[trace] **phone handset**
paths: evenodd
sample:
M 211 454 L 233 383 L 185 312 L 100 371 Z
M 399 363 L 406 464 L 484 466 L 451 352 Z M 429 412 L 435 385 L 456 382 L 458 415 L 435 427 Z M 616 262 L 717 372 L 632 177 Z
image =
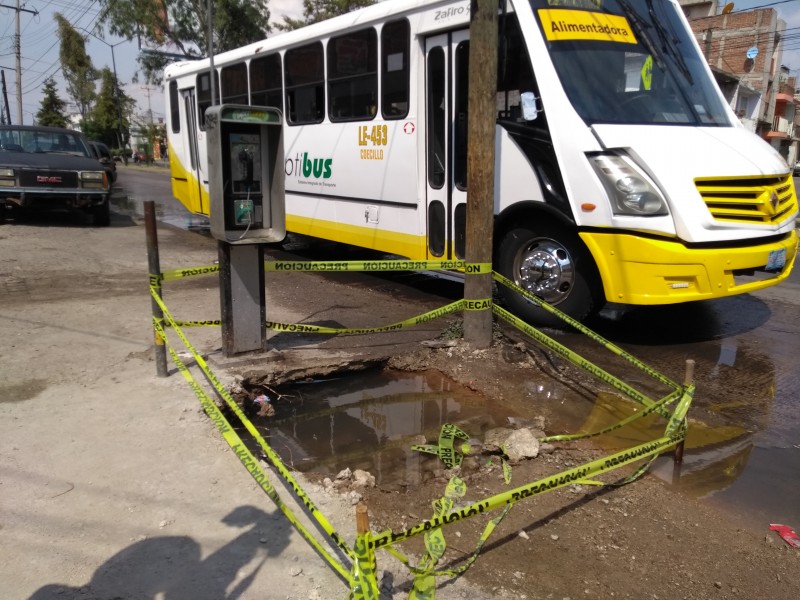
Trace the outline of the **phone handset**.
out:
M 240 174 L 241 177 L 244 182 L 247 189 L 249 191 L 253 183 L 253 175 L 254 163 L 252 155 L 245 149 L 241 149 L 238 154 Z
M 250 199 L 250 195 L 253 184 L 253 177 L 254 163 L 252 154 L 243 148 L 238 152 L 239 173 L 247 193 L 247 199 L 240 198 L 235 200 L 234 220 L 236 225 L 240 226 L 245 225 L 248 227 L 242 237 L 247 233 L 254 221 L 254 202 Z

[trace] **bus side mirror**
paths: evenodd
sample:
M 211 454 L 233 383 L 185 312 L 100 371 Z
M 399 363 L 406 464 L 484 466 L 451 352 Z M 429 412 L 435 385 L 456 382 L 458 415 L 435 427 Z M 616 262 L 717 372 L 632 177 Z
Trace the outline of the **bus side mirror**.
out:
M 536 99 L 533 92 L 524 92 L 520 94 L 521 105 L 523 120 L 528 121 L 532 121 L 536 119 L 538 115 L 538 111 L 536 105 Z

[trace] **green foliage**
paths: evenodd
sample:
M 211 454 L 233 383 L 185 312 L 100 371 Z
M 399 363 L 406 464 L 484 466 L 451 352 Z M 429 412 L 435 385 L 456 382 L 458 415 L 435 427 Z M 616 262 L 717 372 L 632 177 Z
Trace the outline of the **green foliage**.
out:
M 145 155 L 146 161 L 148 164 L 153 161 L 155 145 L 160 141 L 166 139 L 166 129 L 164 124 L 149 123 L 141 122 L 135 122 L 134 127 L 139 133 L 140 136 L 145 140 L 145 144 L 140 144 L 140 149 Z
M 75 102 L 82 117 L 85 117 L 95 98 L 95 82 L 98 77 L 97 70 L 93 67 L 91 59 L 86 52 L 84 39 L 72 26 L 62 14 L 56 12 L 55 19 L 58 25 L 58 33 L 60 41 L 60 59 L 62 70 L 69 94 Z
M 207 30 L 207 2 L 187 0 L 128 0 L 121 2 L 114 0 L 98 0 L 102 8 L 98 27 L 107 26 L 112 34 L 128 38 L 138 37 L 147 48 L 159 48 L 166 52 L 183 55 L 187 58 L 200 58 L 208 55 Z M 270 31 L 267 0 L 214 0 L 213 41 L 215 53 L 264 39 Z M 148 83 L 160 84 L 162 68 L 172 59 L 156 53 L 141 54 L 139 64 Z
M 303 0 L 303 19 L 294 19 L 284 16 L 283 18 L 284 22 L 276 27 L 282 30 L 292 30 L 296 29 L 359 9 L 374 4 L 376 0 Z
M 51 77 L 44 81 L 43 96 L 39 110 L 36 114 L 36 121 L 38 125 L 67 128 L 68 122 L 65 110 L 66 105 L 65 101 L 58 97 L 55 80 Z
M 134 107 L 135 101 L 122 90 L 112 71 L 106 67 L 100 73 L 101 84 L 95 105 L 83 122 L 82 129 L 90 139 L 94 139 L 102 141 L 110 147 L 126 144 L 130 137 L 130 126 L 127 115 L 131 113 Z

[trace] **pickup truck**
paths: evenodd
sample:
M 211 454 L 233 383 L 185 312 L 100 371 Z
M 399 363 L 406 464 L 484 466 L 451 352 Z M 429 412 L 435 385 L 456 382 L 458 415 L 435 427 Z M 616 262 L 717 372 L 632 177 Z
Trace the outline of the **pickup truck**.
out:
M 0 125 L 0 223 L 4 220 L 7 210 L 23 212 L 41 209 L 67 209 L 84 211 L 90 214 L 95 226 L 107 226 L 110 222 L 109 200 L 111 185 L 108 174 L 94 156 L 84 136 L 79 132 L 67 129 L 47 127 L 16 125 Z

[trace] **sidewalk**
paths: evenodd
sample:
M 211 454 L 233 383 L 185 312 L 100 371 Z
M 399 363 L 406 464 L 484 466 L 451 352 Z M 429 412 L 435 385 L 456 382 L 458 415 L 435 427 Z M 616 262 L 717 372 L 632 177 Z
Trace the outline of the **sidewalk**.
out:
M 153 361 L 144 228 L 115 215 L 110 228 L 4 225 L 0 280 L 5 299 L 0 310 L 0 371 L 0 599 L 146 599 L 344 599 L 348 588 L 289 524 L 244 469 L 200 407 L 200 403 L 180 374 L 158 379 Z M 317 278 L 296 274 L 269 293 L 269 315 L 292 322 L 345 305 L 367 312 L 378 322 L 399 306 L 380 292 Z M 280 368 L 305 367 L 326 361 L 341 361 L 350 356 L 386 354 L 438 334 L 438 323 L 403 336 L 338 339 L 325 350 L 312 345 L 288 346 L 279 352 Z M 165 290 L 165 299 L 178 318 L 215 318 L 219 311 L 215 277 L 184 280 Z M 172 228 L 159 229 L 162 269 L 212 264 L 217 258 L 214 241 Z M 192 329 L 188 333 L 224 381 L 249 368 L 261 368 L 267 363 L 245 360 L 221 361 L 218 328 Z M 355 509 L 341 498 L 306 489 L 336 529 L 349 543 L 355 538 Z M 276 478 L 273 483 L 285 501 L 292 497 Z

